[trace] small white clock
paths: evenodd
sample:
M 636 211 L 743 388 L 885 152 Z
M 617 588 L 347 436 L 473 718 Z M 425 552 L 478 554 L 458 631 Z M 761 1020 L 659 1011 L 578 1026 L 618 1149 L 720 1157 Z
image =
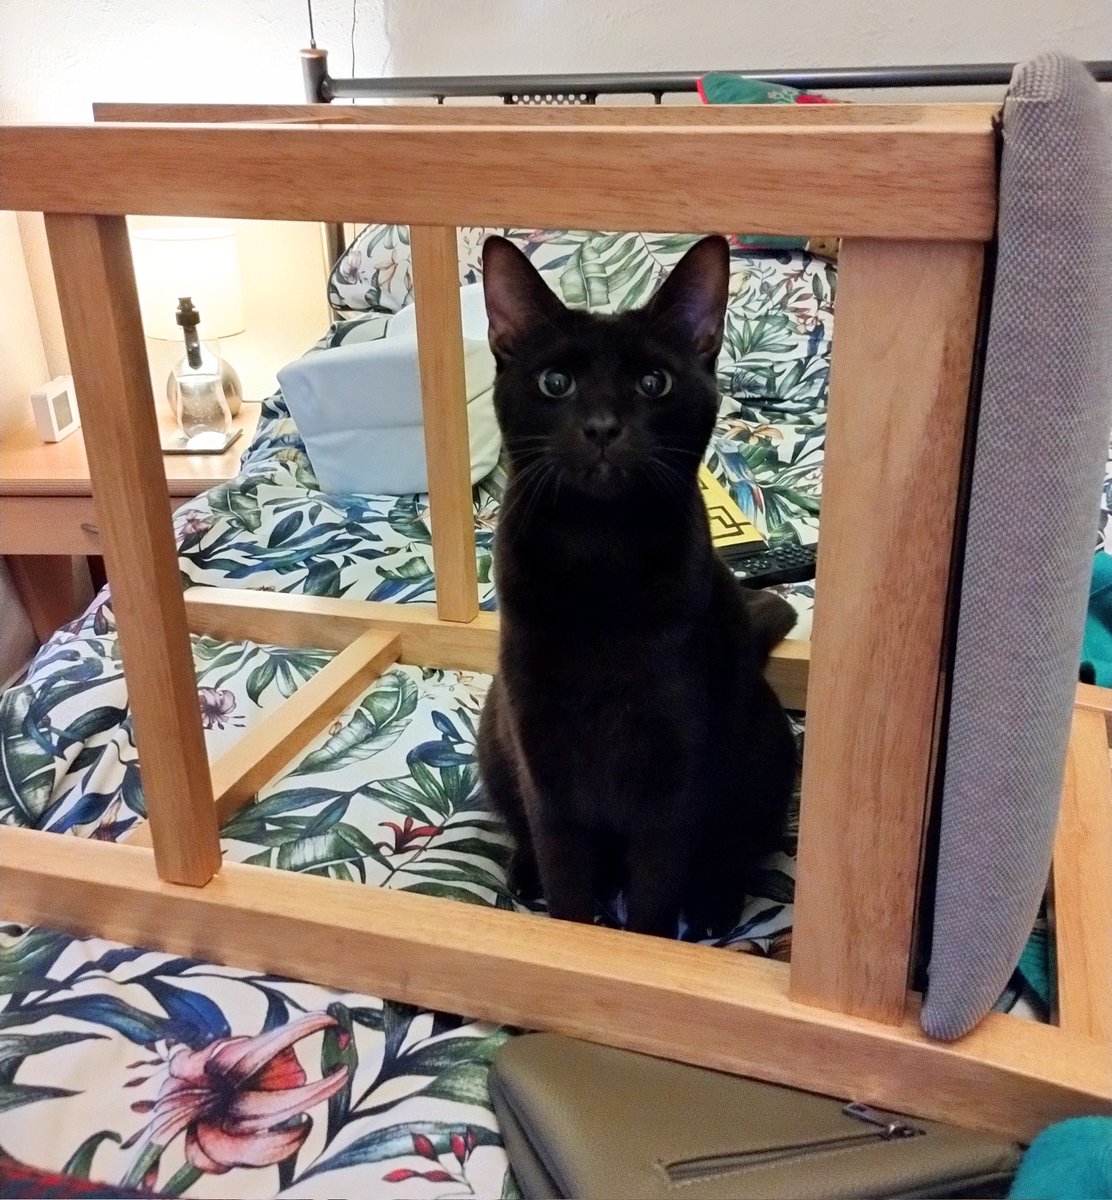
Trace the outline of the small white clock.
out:
M 72 375 L 57 377 L 31 394 L 32 408 L 39 434 L 44 442 L 58 442 L 80 427 L 80 419 L 74 392 Z

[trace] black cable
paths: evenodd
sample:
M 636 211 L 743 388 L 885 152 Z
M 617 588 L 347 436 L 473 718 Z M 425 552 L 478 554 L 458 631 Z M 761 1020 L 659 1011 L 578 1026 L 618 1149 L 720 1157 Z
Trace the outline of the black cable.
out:
M 317 45 L 315 40 L 314 21 L 314 17 L 312 4 L 312 0 L 307 0 L 308 19 L 309 23 L 310 41 L 310 48 L 316 49 Z
M 352 0 L 352 17 L 350 43 L 351 51 L 351 74 L 354 79 L 356 66 L 355 36 L 357 21 L 357 0 Z M 352 99 L 353 104 L 357 101 L 354 96 Z

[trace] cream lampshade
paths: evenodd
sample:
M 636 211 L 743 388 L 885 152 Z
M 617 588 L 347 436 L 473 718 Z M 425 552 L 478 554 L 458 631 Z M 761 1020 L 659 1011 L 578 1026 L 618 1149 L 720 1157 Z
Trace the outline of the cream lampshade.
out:
M 133 232 L 131 236 L 134 265 L 144 329 L 148 337 L 176 341 L 182 337 L 174 316 L 180 296 L 190 296 L 201 314 L 203 330 L 208 337 L 225 338 L 243 332 L 245 327 L 242 285 L 236 236 L 233 230 L 207 226 L 156 228 Z
M 243 293 L 236 234 L 226 227 L 198 225 L 144 229 L 131 232 L 132 257 L 144 330 L 148 338 L 180 342 L 183 334 L 174 317 L 180 298 L 189 296 L 200 314 L 202 338 L 227 338 L 245 331 Z M 227 401 L 233 414 L 239 410 L 243 391 L 237 374 L 221 354 L 223 379 Z

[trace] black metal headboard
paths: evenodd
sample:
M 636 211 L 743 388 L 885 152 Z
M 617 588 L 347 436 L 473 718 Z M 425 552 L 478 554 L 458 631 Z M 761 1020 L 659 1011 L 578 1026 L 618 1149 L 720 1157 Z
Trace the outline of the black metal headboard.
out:
M 434 98 L 439 104 L 450 98 L 499 98 L 506 104 L 595 104 L 600 96 L 646 95 L 659 105 L 666 94 L 695 92 L 701 72 L 627 73 L 518 76 L 435 76 L 338 79 L 328 73 L 327 51 L 315 47 L 301 52 L 307 101 L 323 104 L 342 99 Z M 1003 86 L 1009 83 L 1014 64 L 965 64 L 952 65 L 783 70 L 744 69 L 745 76 L 806 90 L 930 87 Z M 1112 61 L 1091 62 L 1087 65 L 1098 82 L 1112 82 Z
M 300 52 L 307 102 L 328 104 L 335 100 L 435 99 L 439 105 L 449 98 L 501 99 L 504 104 L 593 105 L 602 97 L 638 95 L 652 97 L 653 104 L 661 104 L 664 94 L 696 93 L 702 72 L 630 73 L 517 76 L 436 76 L 339 79 L 328 74 L 328 52 L 315 46 Z M 1014 64 L 969 64 L 953 65 L 783 70 L 744 69 L 745 76 L 805 90 L 822 90 L 923 87 L 1006 86 L 1010 80 Z M 325 226 L 326 250 L 332 262 L 342 253 L 346 241 L 342 225 Z M 1112 82 L 1112 60 L 1086 64 L 1098 82 Z

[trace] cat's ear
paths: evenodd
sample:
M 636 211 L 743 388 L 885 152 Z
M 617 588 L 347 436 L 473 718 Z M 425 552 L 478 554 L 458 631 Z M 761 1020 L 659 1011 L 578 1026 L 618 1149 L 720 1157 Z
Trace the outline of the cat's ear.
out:
M 511 358 L 522 336 L 539 324 L 552 323 L 563 310 L 563 306 L 521 250 L 502 237 L 492 235 L 484 241 L 482 258 L 484 294 L 489 323 L 489 340 L 492 351 L 500 358 Z
M 665 325 L 676 336 L 691 344 L 702 358 L 717 356 L 722 342 L 729 281 L 729 247 L 724 237 L 712 236 L 701 240 L 691 247 L 667 277 L 649 304 L 653 324 Z

